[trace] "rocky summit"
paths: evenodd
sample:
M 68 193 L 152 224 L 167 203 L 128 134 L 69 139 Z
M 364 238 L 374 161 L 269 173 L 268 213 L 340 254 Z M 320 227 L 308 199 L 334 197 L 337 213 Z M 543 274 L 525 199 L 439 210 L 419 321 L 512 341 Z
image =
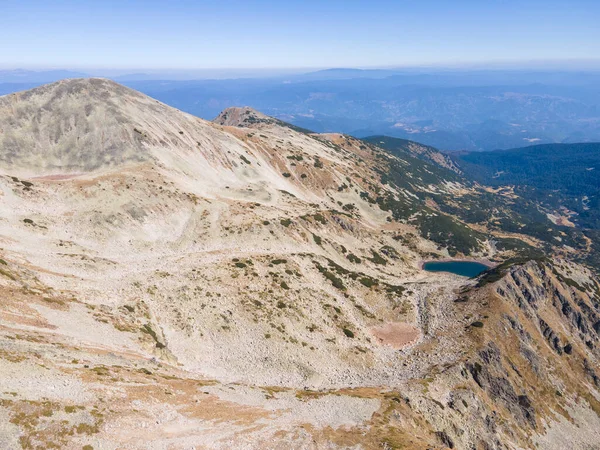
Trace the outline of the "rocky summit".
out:
M 508 187 L 489 187 L 466 177 L 457 162 L 431 148 L 413 142 L 396 148 L 378 138 L 364 141 L 340 134 L 316 134 L 246 108 L 227 108 L 212 122 L 196 118 L 106 79 L 69 79 L 0 98 L 0 448 L 129 449 L 526 449 L 600 448 L 600 288 L 598 269 L 588 263 L 596 245 L 578 232 L 549 221 L 541 230 L 527 223 L 542 207 Z M 483 261 L 490 269 L 473 279 L 448 273 L 423 271 L 423 261 L 452 259 Z

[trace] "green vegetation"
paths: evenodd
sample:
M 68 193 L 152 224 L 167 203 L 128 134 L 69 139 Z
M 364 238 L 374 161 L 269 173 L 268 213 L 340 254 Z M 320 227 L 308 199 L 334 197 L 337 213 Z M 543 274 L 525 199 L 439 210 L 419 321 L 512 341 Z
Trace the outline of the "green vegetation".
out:
M 322 274 L 332 283 L 335 288 L 342 290 L 346 290 L 346 288 L 342 280 L 335 275 L 335 274 L 319 264 L 318 262 L 314 262 L 314 263 L 321 274 Z
M 363 261 L 360 258 L 355 255 L 351 253 L 346 256 L 346 257 L 349 261 L 353 263 L 359 264 Z
M 365 276 L 358 279 L 359 282 L 365 286 L 369 288 L 378 285 L 378 280 L 368 277 Z
M 346 337 L 350 338 L 354 338 L 355 336 L 353 332 L 347 328 L 343 328 L 342 330 Z
M 379 265 L 387 265 L 387 260 L 379 255 L 380 254 L 373 250 L 371 250 L 372 256 L 371 258 L 366 258 L 368 259 L 372 262 Z
M 317 245 L 322 246 L 322 238 L 320 236 L 316 235 L 313 232 L 312 236 L 314 241 Z
M 322 214 L 318 213 L 317 213 L 313 215 L 313 218 L 318 222 L 325 225 L 326 224 L 328 223 L 324 216 Z
M 600 185 L 598 179 L 600 168 L 600 143 L 584 143 L 582 144 L 557 144 L 539 145 L 516 149 L 487 152 L 479 152 L 456 155 L 454 159 L 468 177 L 481 183 L 496 187 L 512 186 L 518 199 L 510 208 L 511 213 L 500 219 L 499 227 L 504 230 L 528 234 L 555 245 L 558 237 L 564 244 L 581 249 L 585 248 L 583 234 L 593 241 L 597 238 L 600 228 Z M 553 224 L 546 216 L 544 210 L 551 212 L 562 211 L 562 215 L 568 215 L 567 210 L 576 212 L 568 218 L 580 228 L 575 229 Z M 587 255 L 587 262 L 600 270 L 600 250 L 594 246 L 591 253 Z
M 271 261 L 271 264 L 277 265 L 282 264 L 288 263 L 286 259 L 275 259 Z
M 593 248 L 589 253 L 585 243 L 600 238 L 600 185 L 597 181 L 600 144 L 541 146 L 505 151 L 457 154 L 453 159 L 431 147 L 400 139 L 378 136 L 364 140 L 384 148 L 398 158 L 388 160 L 383 168 L 378 169 L 383 184 L 390 184 L 415 196 L 397 196 L 388 193 L 374 198 L 381 209 L 390 212 L 394 220 L 409 223 L 416 226 L 422 236 L 448 249 L 451 256 L 462 254 L 467 255 L 483 249 L 481 244 L 491 237 L 470 227 L 467 224 L 478 224 L 495 231 L 529 235 L 544 242 L 544 248 L 537 251 L 547 253 L 553 245 L 567 245 L 581 251 L 587 263 L 600 269 L 600 249 Z M 512 251 L 521 256 L 535 253 L 535 249 L 518 238 L 496 239 L 498 251 Z M 578 214 L 572 221 L 581 224 L 582 229 L 572 228 L 552 223 L 545 213 L 559 211 L 562 205 Z M 430 190 L 427 186 L 444 186 L 449 182 L 458 183 L 469 190 L 457 198 L 443 189 L 437 192 Z M 514 193 L 507 191 L 506 195 L 481 189 L 474 185 L 473 181 L 499 187 L 515 184 Z M 454 170 L 457 166 L 465 171 L 466 177 Z M 360 195 L 370 202 L 370 194 L 366 192 Z M 434 202 L 435 208 L 431 207 L 426 202 Z M 553 170 L 552 176 L 545 176 Z

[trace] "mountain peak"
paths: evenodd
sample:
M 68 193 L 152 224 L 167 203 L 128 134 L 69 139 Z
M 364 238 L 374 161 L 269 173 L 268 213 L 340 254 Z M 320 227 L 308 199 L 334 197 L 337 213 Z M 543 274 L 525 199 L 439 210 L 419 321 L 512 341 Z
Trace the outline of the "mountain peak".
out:
M 236 127 L 262 129 L 268 128 L 275 126 L 287 128 L 303 134 L 315 134 L 311 130 L 303 128 L 281 120 L 271 116 L 266 115 L 250 107 L 247 106 L 243 107 L 231 107 L 223 110 L 212 122 L 219 125 Z
M 96 99 L 106 100 L 107 93 L 111 95 L 137 94 L 140 98 L 144 95 L 108 79 L 104 78 L 68 78 L 37 87 L 30 90 L 19 92 L 5 96 L 4 98 L 21 99 L 26 99 L 51 95 L 53 101 L 65 96 L 87 96 L 89 101 Z
M 229 107 L 222 111 L 213 121 L 214 123 L 225 126 L 249 127 L 254 124 L 269 120 L 272 118 L 248 106 L 242 107 Z
M 179 132 L 193 123 L 205 122 L 167 106 L 145 95 L 107 79 L 97 78 L 80 78 L 63 80 L 26 91 L 0 97 L 0 162 L 4 169 L 27 176 L 33 176 L 88 172 L 129 163 L 139 163 L 149 159 L 149 148 L 162 143 L 175 143 L 182 140 Z M 160 117 L 170 116 L 170 123 L 163 123 Z

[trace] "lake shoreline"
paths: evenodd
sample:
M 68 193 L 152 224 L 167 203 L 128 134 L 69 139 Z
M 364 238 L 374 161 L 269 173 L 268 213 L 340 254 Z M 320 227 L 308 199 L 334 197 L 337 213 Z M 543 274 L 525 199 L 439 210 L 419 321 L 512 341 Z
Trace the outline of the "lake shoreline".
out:
M 421 265 L 421 269 L 427 272 L 436 273 L 450 273 L 461 277 L 474 278 L 491 269 L 493 266 L 490 261 L 484 259 L 480 260 L 472 259 L 449 259 L 447 258 L 443 260 L 423 261 Z
M 420 260 L 418 264 L 420 270 L 425 270 L 423 266 L 427 263 L 438 262 L 442 263 L 443 262 L 469 262 L 478 263 L 486 266 L 490 269 L 495 267 L 499 265 L 499 263 L 493 262 L 485 258 L 454 258 L 448 257 L 449 258 L 423 260 Z

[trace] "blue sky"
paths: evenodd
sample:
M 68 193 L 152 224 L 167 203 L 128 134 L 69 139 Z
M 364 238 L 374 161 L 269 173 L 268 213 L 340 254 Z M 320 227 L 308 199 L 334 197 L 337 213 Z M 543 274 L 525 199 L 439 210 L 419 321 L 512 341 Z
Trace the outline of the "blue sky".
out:
M 0 0 L 0 68 L 112 68 L 121 69 L 286 68 L 322 67 L 376 67 L 430 65 L 450 65 L 557 60 L 587 60 L 600 58 L 600 1 L 596 0 L 472 0 L 380 0 L 228 1 L 148 0 L 144 1 Z

